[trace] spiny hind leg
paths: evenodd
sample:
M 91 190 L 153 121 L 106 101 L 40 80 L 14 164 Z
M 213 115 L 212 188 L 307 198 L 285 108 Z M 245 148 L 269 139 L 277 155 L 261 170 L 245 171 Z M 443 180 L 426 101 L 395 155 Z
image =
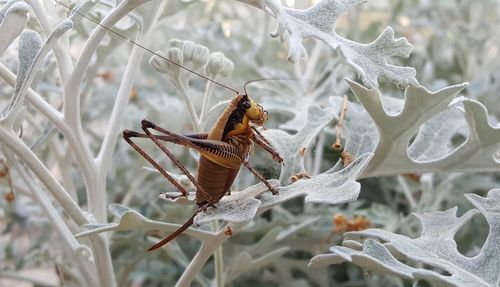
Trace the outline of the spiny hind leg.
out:
M 156 135 L 151 133 L 150 129 L 160 132 L 168 137 L 173 137 L 168 141 L 188 147 L 192 147 L 190 141 L 186 139 L 186 137 L 176 134 L 158 126 L 152 122 L 145 119 L 141 121 L 142 128 L 146 135 L 150 139 L 160 148 L 189 179 L 195 186 L 197 188 L 197 192 L 201 192 L 210 202 L 212 206 L 216 202 L 206 191 L 198 182 L 194 177 L 176 157 L 160 142 L 160 138 Z
M 171 199 L 175 199 L 179 197 L 185 197 L 189 194 L 186 188 L 181 185 L 159 164 L 140 147 L 131 139 L 137 137 L 144 137 L 144 134 L 129 130 L 123 130 L 123 137 L 128 144 L 133 148 L 144 158 L 154 167 L 158 170 L 163 177 L 176 187 L 176 188 L 181 194 L 176 196 L 166 195 L 166 197 Z

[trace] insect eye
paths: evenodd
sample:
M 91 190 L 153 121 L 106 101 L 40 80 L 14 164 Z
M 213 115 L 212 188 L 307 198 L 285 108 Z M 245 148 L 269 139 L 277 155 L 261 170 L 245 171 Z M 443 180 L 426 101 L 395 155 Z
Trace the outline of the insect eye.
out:
M 251 105 L 249 101 L 243 101 L 241 105 L 242 107 L 242 108 L 246 109 L 250 108 Z

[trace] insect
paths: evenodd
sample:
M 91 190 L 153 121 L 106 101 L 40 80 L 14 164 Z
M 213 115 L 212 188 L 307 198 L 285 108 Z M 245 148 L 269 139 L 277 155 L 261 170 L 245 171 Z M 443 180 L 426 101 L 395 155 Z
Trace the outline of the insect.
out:
M 85 15 L 77 10 L 72 11 L 99 26 L 158 57 L 167 62 L 236 93 L 236 95 L 225 109 L 209 132 L 204 133 L 181 135 L 165 129 L 146 119 L 141 122 L 142 132 L 123 130 L 123 139 L 164 176 L 179 191 L 179 195 L 166 195 L 172 199 L 188 195 L 188 191 L 171 176 L 149 155 L 138 145 L 134 142 L 133 138 L 147 138 L 156 144 L 190 180 L 196 188 L 196 200 L 197 208 L 191 217 L 180 227 L 170 235 L 148 249 L 150 251 L 158 248 L 168 243 L 187 229 L 193 224 L 195 216 L 200 212 L 212 207 L 228 192 L 242 165 L 266 185 L 269 190 L 274 194 L 278 193 L 276 189 L 268 183 L 264 177 L 249 165 L 249 158 L 253 145 L 256 144 L 272 155 L 274 160 L 282 164 L 283 160 L 279 154 L 257 129 L 268 120 L 268 113 L 247 94 L 246 87 L 249 83 L 269 79 L 261 79 L 249 81 L 243 85 L 244 93 L 218 82 L 165 57 L 138 43 L 126 37 Z M 168 149 L 163 143 L 167 142 L 173 143 L 197 150 L 201 155 L 199 160 L 197 178 L 192 175 L 185 167 Z M 69 9 L 65 4 L 55 1 L 59 4 Z
M 175 196 L 167 195 L 168 198 L 174 199 L 180 196 L 187 196 L 188 191 L 174 179 L 151 157 L 132 140 L 132 138 L 147 138 L 151 140 L 174 162 L 196 187 L 196 203 L 198 207 L 190 218 L 176 231 L 148 249 L 150 251 L 158 248 L 168 243 L 192 225 L 196 214 L 214 205 L 228 192 L 238 173 L 242 164 L 261 181 L 262 181 L 273 194 L 277 194 L 277 190 L 268 183 L 264 177 L 249 165 L 248 161 L 252 145 L 255 143 L 271 154 L 274 160 L 282 163 L 283 159 L 267 140 L 257 131 L 256 126 L 262 126 L 267 119 L 267 112 L 245 93 L 235 96 L 216 122 L 213 128 L 207 133 L 180 135 L 160 127 L 149 120 L 141 121 L 143 133 L 124 129 L 123 138 L 140 154 L 158 170 L 161 174 L 179 190 L 180 194 Z M 162 142 L 169 142 L 197 150 L 201 154 L 198 165 L 198 175 L 196 179 L 166 147 Z

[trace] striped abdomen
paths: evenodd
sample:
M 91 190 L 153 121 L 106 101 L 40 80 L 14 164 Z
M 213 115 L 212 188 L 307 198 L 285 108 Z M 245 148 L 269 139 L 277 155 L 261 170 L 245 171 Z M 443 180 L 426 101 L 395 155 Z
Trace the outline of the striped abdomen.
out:
M 227 192 L 234 181 L 235 178 L 238 173 L 239 169 L 231 169 L 220 165 L 209 160 L 203 156 L 200 156 L 199 164 L 198 169 L 198 179 L 197 177 L 199 183 L 211 197 L 214 203 L 220 200 Z M 196 203 L 200 205 L 211 201 L 205 197 L 203 193 L 197 191 L 196 196 Z

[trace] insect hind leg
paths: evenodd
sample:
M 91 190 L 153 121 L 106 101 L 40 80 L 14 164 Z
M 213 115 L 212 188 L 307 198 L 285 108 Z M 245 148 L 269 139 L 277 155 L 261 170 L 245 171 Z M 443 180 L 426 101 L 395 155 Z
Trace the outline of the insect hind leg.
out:
M 188 178 L 195 186 L 199 192 L 203 193 L 203 194 L 209 201 L 210 206 L 215 207 L 214 205 L 216 202 L 198 182 L 194 177 L 185 167 L 160 141 L 159 136 L 152 134 L 149 129 L 152 129 L 172 138 L 171 142 L 190 147 L 190 143 L 184 137 L 169 131 L 156 125 L 157 124 L 145 119 L 141 121 L 142 128 L 148 138 L 152 140 L 175 164 Z
M 165 179 L 166 179 L 178 189 L 181 194 L 177 196 L 173 196 L 167 195 L 168 198 L 173 199 L 184 196 L 185 198 L 188 194 L 188 191 L 181 185 L 159 164 L 132 140 L 131 138 L 138 137 L 145 137 L 145 135 L 134 131 L 128 130 L 123 130 L 123 137 L 128 144 L 133 148 L 144 158 L 163 175 Z

